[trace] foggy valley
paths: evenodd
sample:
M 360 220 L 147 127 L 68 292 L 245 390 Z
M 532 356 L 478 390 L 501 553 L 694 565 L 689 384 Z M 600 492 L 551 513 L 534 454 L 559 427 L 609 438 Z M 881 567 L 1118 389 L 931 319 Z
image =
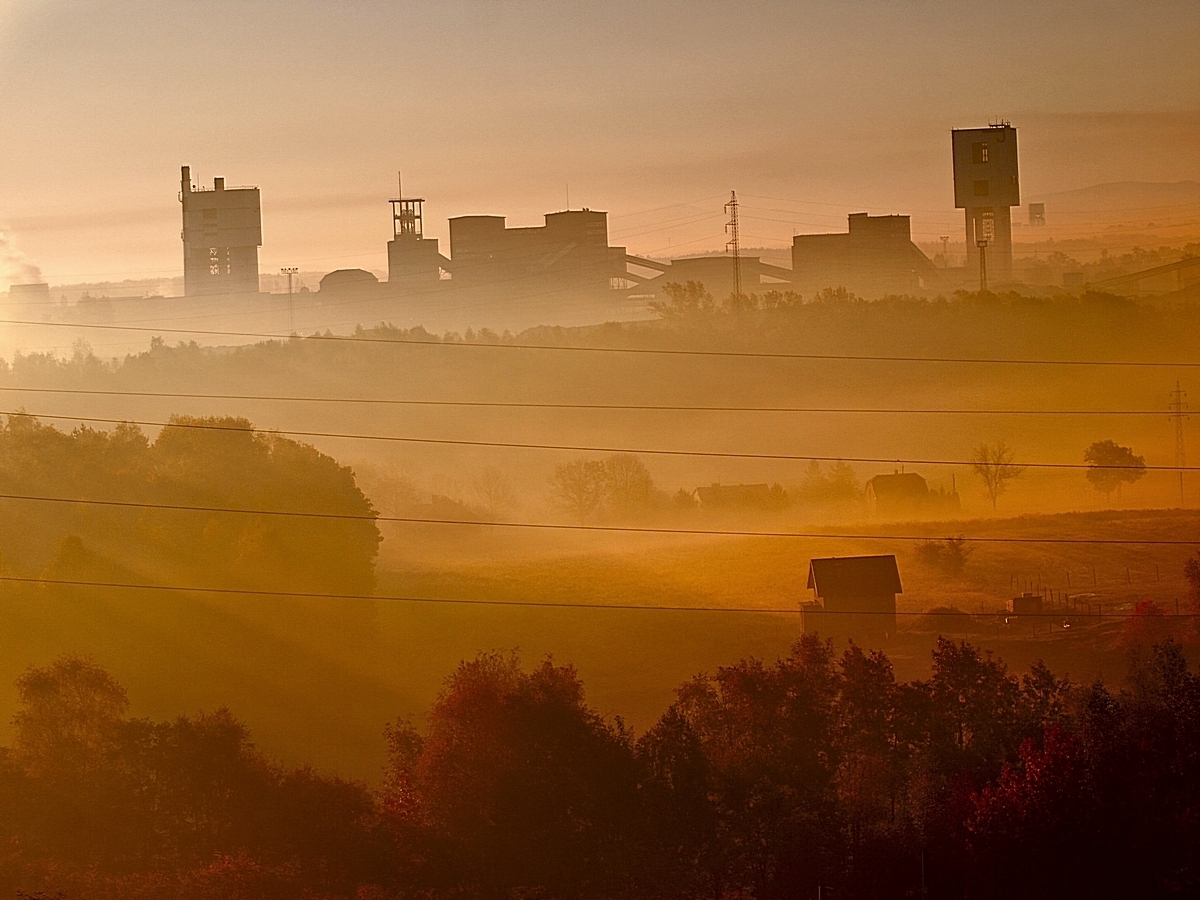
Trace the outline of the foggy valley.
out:
M 969 12 L 938 1 L 902 13 L 884 4 L 475 4 L 219 4 L 49 3 L 0 2 L 0 153 L 0 894 L 23 900 L 326 898 L 659 898 L 1192 896 L 1200 879 L 1200 394 L 1200 92 L 1195 9 L 1170 0 L 1098 14 L 1071 1 Z

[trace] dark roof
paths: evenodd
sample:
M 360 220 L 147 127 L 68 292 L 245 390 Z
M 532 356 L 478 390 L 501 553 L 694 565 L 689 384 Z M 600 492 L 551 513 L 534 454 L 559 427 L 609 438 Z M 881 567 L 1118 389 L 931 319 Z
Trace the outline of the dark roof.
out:
M 319 281 L 322 288 L 333 286 L 357 286 L 365 284 L 378 284 L 378 277 L 372 273 L 362 269 L 339 269 L 327 274 Z
M 696 492 L 701 503 L 708 504 L 727 504 L 731 505 L 767 501 L 771 500 L 771 493 L 769 485 L 763 484 L 746 484 L 728 485 L 714 484 L 697 488 Z
M 818 597 L 843 595 L 859 592 L 878 592 L 903 593 L 895 555 L 873 556 L 821 558 L 811 560 L 807 587 L 815 590 Z
M 867 482 L 876 497 L 896 498 L 901 497 L 922 497 L 928 494 L 928 488 L 927 483 L 923 477 L 915 473 L 897 473 L 888 475 L 876 475 Z

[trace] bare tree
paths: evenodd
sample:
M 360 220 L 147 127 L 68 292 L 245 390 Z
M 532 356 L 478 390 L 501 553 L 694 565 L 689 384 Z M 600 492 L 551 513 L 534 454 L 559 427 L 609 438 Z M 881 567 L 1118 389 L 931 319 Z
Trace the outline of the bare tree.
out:
M 582 525 L 597 508 L 607 495 L 607 473 L 605 463 L 595 460 L 578 460 L 557 466 L 550 480 L 551 487 L 556 505 L 577 517 Z
M 653 480 L 646 466 L 636 455 L 629 453 L 620 453 L 608 456 L 604 461 L 607 495 L 613 509 L 619 512 L 626 513 L 645 508 L 651 504 L 654 494 Z
M 510 478 L 502 471 L 495 467 L 488 467 L 472 479 L 472 489 L 476 500 L 483 511 L 492 519 L 497 519 L 512 511 L 517 506 L 518 496 Z
M 995 511 L 998 497 L 1006 491 L 1008 482 L 1018 477 L 1024 472 L 1026 467 L 1014 463 L 1015 451 L 1002 438 L 991 444 L 981 444 L 972 452 L 972 469 L 983 480 L 986 492 L 990 499 Z

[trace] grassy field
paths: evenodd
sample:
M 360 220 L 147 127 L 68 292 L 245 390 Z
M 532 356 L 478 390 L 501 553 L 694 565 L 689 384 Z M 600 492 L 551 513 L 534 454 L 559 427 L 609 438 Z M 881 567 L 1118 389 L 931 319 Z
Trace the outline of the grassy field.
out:
M 444 526 L 406 526 L 384 540 L 378 593 L 385 596 L 740 608 L 750 612 L 542 608 L 400 602 L 241 601 L 193 595 L 29 596 L 6 600 L 0 622 L 0 720 L 10 721 L 16 700 L 12 679 L 25 668 L 66 652 L 88 652 L 128 686 L 135 714 L 161 718 L 227 704 L 249 724 L 261 746 L 271 755 L 375 781 L 383 760 L 382 725 L 400 716 L 420 720 L 444 678 L 461 659 L 491 649 L 518 648 L 528 661 L 546 654 L 577 664 L 594 704 L 607 715 L 622 715 L 635 729 L 647 728 L 671 701 L 673 690 L 690 675 L 751 655 L 773 658 L 785 652 L 800 632 L 796 604 L 810 595 L 803 587 L 811 556 L 896 552 L 905 588 L 899 607 L 910 612 L 951 605 L 967 611 L 998 610 L 1022 579 L 1064 591 L 1092 593 L 1115 616 L 1143 598 L 1170 604 L 1187 594 L 1181 566 L 1193 548 L 1098 545 L 980 544 L 961 579 L 947 579 L 917 564 L 911 540 L 704 538 L 446 531 Z M 869 527 L 896 536 L 965 534 L 982 536 L 1200 538 L 1200 511 L 1124 511 Z M 1119 621 L 1068 631 L 974 633 L 967 636 L 1020 669 L 1037 657 L 1078 679 L 1120 680 L 1124 665 L 1116 649 Z M 936 632 L 915 616 L 886 648 L 904 679 L 924 676 Z
M 353 466 L 365 491 L 383 514 L 406 515 L 404 503 L 436 494 L 471 503 L 474 478 L 494 467 L 510 478 L 518 500 L 508 515 L 530 521 L 566 521 L 551 503 L 549 480 L 558 464 L 607 451 L 493 446 L 490 442 L 639 450 L 658 488 L 668 495 L 711 483 L 778 482 L 794 494 L 807 475 L 806 455 L 852 459 L 859 484 L 908 458 L 933 489 L 958 487 L 964 514 L 950 522 L 862 523 L 859 508 L 823 515 L 802 506 L 741 521 L 659 510 L 647 525 L 831 532 L 813 539 L 626 535 L 388 524 L 377 567 L 379 596 L 562 603 L 565 609 L 378 601 L 305 602 L 155 593 L 21 596 L 0 601 L 0 744 L 16 700 L 11 680 L 26 667 L 72 650 L 92 654 L 128 686 L 135 714 L 162 718 L 228 704 L 269 754 L 375 780 L 383 759 L 382 727 L 400 715 L 419 721 L 452 667 L 480 651 L 518 647 L 528 661 L 546 654 L 577 664 L 595 706 L 643 730 L 659 716 L 686 677 L 748 655 L 776 658 L 796 640 L 809 560 L 815 556 L 895 552 L 904 582 L 901 610 L 994 611 L 1025 585 L 1091 595 L 1114 615 L 1147 598 L 1171 606 L 1186 593 L 1181 564 L 1194 548 L 1179 546 L 1008 543 L 978 545 L 961 578 L 947 578 L 918 564 L 910 537 L 1200 538 L 1200 512 L 1111 508 L 1076 469 L 1030 468 L 1001 499 L 997 517 L 964 461 L 980 443 L 1006 439 L 1022 461 L 1080 465 L 1089 443 L 1108 438 L 1131 447 L 1152 466 L 1171 467 L 1176 444 L 1165 406 L 1178 378 L 1187 390 L 1191 369 L 936 363 L 552 352 L 478 346 L 296 340 L 217 350 L 162 344 L 112 367 L 85 355 L 67 364 L 32 355 L 15 359 L 0 381 L 31 414 L 163 421 L 172 414 L 247 416 L 258 428 L 299 431 L 320 450 Z M 522 339 L 535 344 L 1021 359 L 1192 359 L 1200 318 L 1192 305 L 1117 301 L 977 298 L 959 301 L 807 304 L 788 315 L 673 329 L 661 323 L 531 332 Z M 1118 622 L 1066 632 L 977 634 L 972 637 L 1019 667 L 1038 656 L 1079 678 L 1120 679 L 1123 663 L 1114 648 Z M 936 635 L 918 618 L 904 617 L 906 628 L 888 647 L 901 678 L 921 677 Z M 1175 474 L 1161 467 L 1125 490 L 1117 505 L 1160 509 L 1181 502 Z M 648 405 L 641 409 L 473 407 L 344 403 L 336 398 Z M 708 611 L 577 609 L 586 603 L 718 608 Z M 713 406 L 819 408 L 825 412 L 714 411 Z M 1200 479 L 1188 480 L 1185 504 L 1200 507 Z M 45 388 L 115 391 L 105 396 L 44 393 Z M 859 540 L 833 535 L 833 527 L 885 537 Z M 233 394 L 246 399 L 175 396 L 175 392 Z M 1184 425 L 1191 446 L 1200 417 Z M 390 486 L 370 472 L 396 474 Z

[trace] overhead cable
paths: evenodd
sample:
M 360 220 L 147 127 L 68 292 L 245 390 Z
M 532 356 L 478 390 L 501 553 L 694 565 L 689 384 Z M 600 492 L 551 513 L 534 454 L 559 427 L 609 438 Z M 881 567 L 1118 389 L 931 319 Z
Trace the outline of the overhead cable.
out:
M 458 526 L 631 534 L 717 537 L 751 537 L 826 540 L 854 540 L 922 542 L 934 539 L 932 535 L 788 531 L 684 528 L 532 522 L 518 522 L 344 513 L 316 512 L 158 503 L 3 493 L 0 500 L 82 505 L 134 509 L 163 510 L 342 521 L 378 522 L 418 525 Z M 1199 546 L 1200 539 L 1108 538 L 1012 537 L 965 536 L 954 538 L 968 543 L 989 544 L 1116 545 L 1121 546 Z

